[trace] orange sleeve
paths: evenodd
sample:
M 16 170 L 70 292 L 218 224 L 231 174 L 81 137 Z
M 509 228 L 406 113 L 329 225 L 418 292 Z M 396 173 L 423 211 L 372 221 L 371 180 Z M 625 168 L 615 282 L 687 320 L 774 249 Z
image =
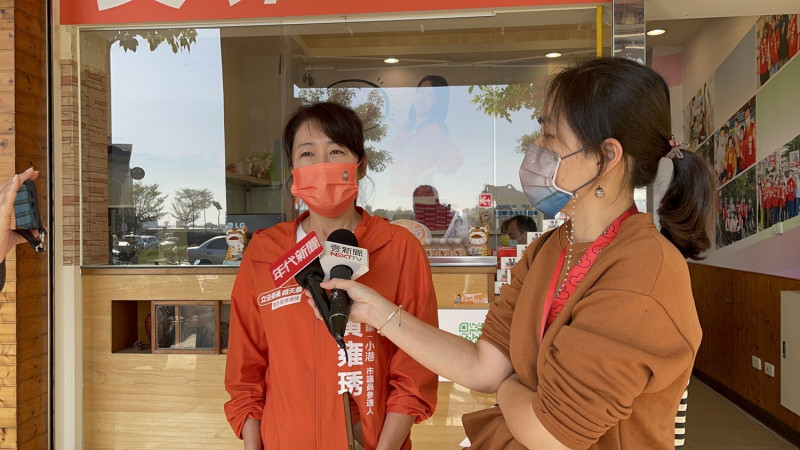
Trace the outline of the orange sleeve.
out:
M 523 283 L 532 264 L 539 251 L 545 243 L 556 232 L 552 231 L 539 237 L 534 244 L 529 245 L 522 257 L 518 259 L 517 263 L 511 270 L 511 284 L 501 286 L 500 295 L 495 297 L 495 302 L 491 304 L 479 338 L 493 345 L 510 361 L 510 343 L 511 325 L 513 316 Z
M 393 245 L 397 242 L 396 254 L 404 256 L 397 264 L 401 271 L 400 279 L 395 302 L 403 307 L 405 311 L 433 326 L 438 327 L 438 309 L 429 262 L 418 240 L 404 230 L 402 234 L 393 238 Z M 404 352 L 398 349 L 391 359 L 389 370 L 389 392 L 387 402 L 387 412 L 416 416 L 415 424 L 427 419 L 434 413 L 437 401 L 438 389 L 438 377 Z
M 266 399 L 265 377 L 267 368 L 268 348 L 257 304 L 256 293 L 252 287 L 251 280 L 254 279 L 252 263 L 246 253 L 233 286 L 229 330 L 229 339 L 225 373 L 225 387 L 231 398 L 224 406 L 226 417 L 237 436 L 241 439 L 242 428 L 248 416 L 260 421 Z

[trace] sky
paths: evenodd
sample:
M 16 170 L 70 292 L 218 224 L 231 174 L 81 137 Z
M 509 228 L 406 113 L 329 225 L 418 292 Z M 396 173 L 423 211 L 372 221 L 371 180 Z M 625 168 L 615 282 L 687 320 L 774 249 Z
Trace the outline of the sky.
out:
M 162 193 L 169 195 L 165 210 L 169 212 L 174 192 L 182 188 L 209 189 L 224 206 L 225 196 L 223 100 L 221 58 L 218 29 L 198 29 L 198 36 L 190 51 L 180 51 L 176 54 L 164 43 L 151 53 L 147 44 L 140 44 L 136 52 L 126 52 L 116 44 L 111 49 L 111 74 L 112 142 L 133 144 L 130 166 L 143 168 L 146 173 L 142 183 L 151 184 L 157 183 Z M 217 209 L 212 207 L 206 211 L 206 221 L 217 223 Z M 166 215 L 160 222 L 167 220 L 174 224 L 175 218 Z M 196 223 L 200 225 L 203 215 Z
M 116 44 L 111 48 L 112 142 L 133 144 L 131 167 L 142 167 L 146 174 L 142 182 L 148 184 L 157 183 L 163 193 L 168 195 L 165 210 L 169 212 L 174 192 L 182 188 L 209 189 L 225 211 L 225 147 L 221 55 L 218 29 L 198 29 L 198 36 L 190 51 L 180 51 L 175 55 L 166 43 L 151 52 L 145 42 L 134 52 L 126 52 Z M 441 202 L 451 204 L 455 210 L 476 206 L 478 195 L 486 184 L 502 186 L 510 184 L 520 191 L 518 169 L 523 155 L 515 151 L 517 138 L 538 129 L 538 123 L 531 119 L 532 111 L 512 113 L 512 122 L 490 118 L 473 104 L 467 86 L 451 86 L 446 125 L 449 131 L 446 137 L 463 160 L 453 173 L 435 173 L 431 183 L 438 190 Z M 387 105 L 384 121 L 388 128 L 384 141 L 373 145 L 379 149 L 396 151 L 398 139 L 414 98 L 416 88 L 384 88 Z M 391 190 L 393 166 L 382 173 L 370 173 L 371 183 L 361 184 L 366 196 L 361 197 L 374 209 L 413 208 L 410 193 L 402 196 Z M 217 223 L 217 209 L 212 207 L 205 211 L 206 222 Z M 175 218 L 167 216 L 159 221 L 174 224 Z

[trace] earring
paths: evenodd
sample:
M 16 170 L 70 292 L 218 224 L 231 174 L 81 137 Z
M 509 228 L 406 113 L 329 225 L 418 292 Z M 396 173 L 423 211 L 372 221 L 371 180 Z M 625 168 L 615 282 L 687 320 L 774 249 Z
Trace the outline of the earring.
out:
M 595 197 L 600 198 L 602 198 L 605 194 L 605 190 L 604 192 L 603 188 L 598 186 L 594 193 Z

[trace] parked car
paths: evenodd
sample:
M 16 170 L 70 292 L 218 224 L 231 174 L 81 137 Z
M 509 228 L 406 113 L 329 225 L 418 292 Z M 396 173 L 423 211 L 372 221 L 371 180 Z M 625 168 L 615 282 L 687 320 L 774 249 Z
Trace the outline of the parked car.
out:
M 171 249 L 176 246 L 178 245 L 179 238 L 176 236 L 170 236 L 163 239 L 165 240 L 159 243 L 159 247 L 163 249 Z
M 138 250 L 143 250 L 154 249 L 158 247 L 158 241 L 156 236 L 139 235 L 124 235 L 123 240 L 134 246 Z
M 186 252 L 187 256 L 187 261 L 191 264 L 222 264 L 226 256 L 228 250 L 228 246 L 225 236 L 216 236 L 195 247 L 188 247 Z

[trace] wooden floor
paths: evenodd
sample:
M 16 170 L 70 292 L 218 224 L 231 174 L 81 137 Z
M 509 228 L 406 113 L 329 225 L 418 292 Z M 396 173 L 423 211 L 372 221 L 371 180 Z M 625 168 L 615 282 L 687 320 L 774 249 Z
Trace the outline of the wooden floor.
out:
M 798 449 L 777 435 L 694 377 L 690 382 L 689 389 L 685 450 L 753 450 L 757 449 L 786 450 Z M 450 382 L 440 382 L 439 387 L 438 404 L 436 412 L 430 419 L 412 428 L 413 447 L 417 450 L 458 450 L 465 437 L 461 423 L 461 416 L 466 413 L 492 406 L 495 402 L 494 395 L 480 394 Z
M 450 382 L 440 382 L 438 390 L 438 404 L 434 415 L 426 421 L 412 427 L 412 441 L 414 449 L 433 450 L 461 449 L 459 445 L 466 437 L 461 422 L 461 416 L 467 413 L 486 408 L 492 407 L 496 402 L 495 396 L 472 391 L 460 385 Z

